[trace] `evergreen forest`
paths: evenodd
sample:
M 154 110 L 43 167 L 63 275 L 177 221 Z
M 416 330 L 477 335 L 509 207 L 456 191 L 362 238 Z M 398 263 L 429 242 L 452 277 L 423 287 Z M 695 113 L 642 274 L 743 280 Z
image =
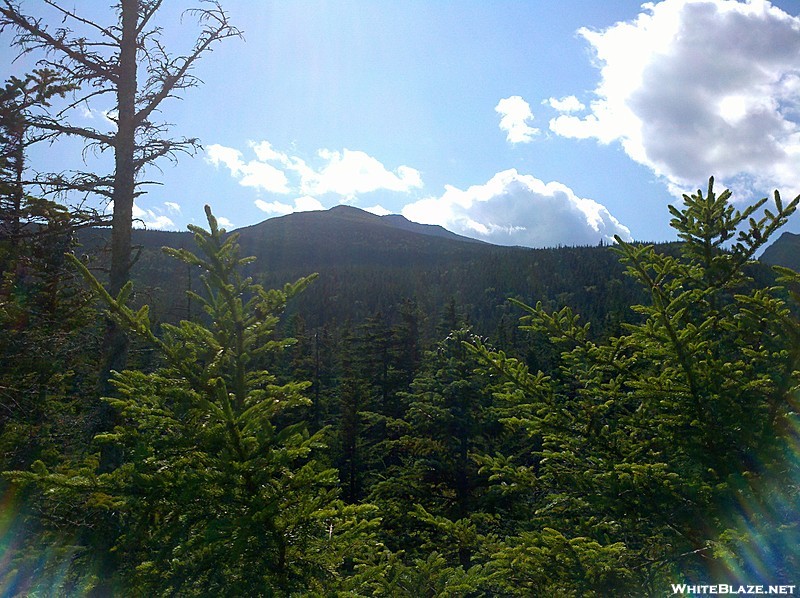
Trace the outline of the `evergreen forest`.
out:
M 225 231 L 207 206 L 207 223 L 182 233 L 133 230 L 130 209 L 146 167 L 197 142 L 166 138 L 168 126 L 153 122 L 160 102 L 197 85 L 188 66 L 219 41 L 239 34 L 215 1 L 203 5 L 198 43 L 182 61 L 167 60 L 147 22 L 160 3 L 121 0 L 118 25 L 106 31 L 118 46 L 110 55 L 21 14 L 15 2 L 0 3 L 0 21 L 24 51 L 49 48 L 47 67 L 8 81 L 0 92 L 0 593 L 4 596 L 453 596 L 671 596 L 674 584 L 797 584 L 800 567 L 800 318 L 800 274 L 785 266 L 764 264 L 756 256 L 776 240 L 800 199 L 784 202 L 779 194 L 744 207 L 713 181 L 670 208 L 675 243 L 534 249 L 497 247 L 346 207 L 278 219 L 237 231 Z M 76 136 L 114 152 L 114 171 L 28 181 L 28 146 L 60 135 Z M 118 132 L 111 139 L 61 123 L 50 104 L 108 88 L 119 104 Z M 111 217 L 62 201 L 64 189 L 114 200 Z

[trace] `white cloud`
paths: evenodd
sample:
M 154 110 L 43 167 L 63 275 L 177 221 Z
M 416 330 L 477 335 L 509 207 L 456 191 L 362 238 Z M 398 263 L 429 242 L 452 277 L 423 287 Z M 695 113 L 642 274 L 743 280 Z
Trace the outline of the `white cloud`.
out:
M 217 167 L 221 164 L 228 168 L 232 176 L 238 179 L 241 186 L 251 187 L 274 193 L 289 193 L 288 179 L 283 172 L 270 164 L 259 160 L 243 161 L 241 152 L 235 149 L 215 144 L 206 147 L 207 160 L 212 164 Z
M 277 161 L 283 164 L 288 164 L 291 162 L 288 155 L 278 152 L 272 148 L 272 146 L 268 141 L 264 140 L 260 142 L 249 141 L 248 144 L 253 150 L 260 161 L 264 162 L 273 161 Z
M 354 151 L 345 149 L 341 152 L 323 149 L 318 152 L 319 157 L 323 159 L 325 163 L 323 167 L 317 171 L 308 170 L 302 174 L 301 188 L 306 193 L 322 195 L 331 192 L 346 198 L 353 198 L 358 195 L 378 190 L 386 190 L 400 192 L 406 192 L 422 186 L 421 174 L 416 170 L 407 166 L 400 166 L 394 172 L 390 171 L 378 160 L 361 151 Z
M 181 205 L 175 202 L 164 202 L 164 204 L 168 211 L 172 213 L 180 214 L 181 212 Z
M 540 130 L 527 124 L 534 119 L 529 105 L 521 96 L 510 96 L 499 101 L 494 110 L 502 116 L 499 125 L 501 130 L 506 131 L 507 135 L 507 140 L 511 143 L 526 143 L 532 141 L 533 137 L 539 134 Z
M 82 117 L 87 120 L 93 120 L 96 118 L 108 125 L 116 126 L 117 116 L 118 114 L 116 110 L 105 109 L 105 110 L 89 107 L 86 103 L 82 103 L 77 109 Z
M 207 161 L 217 167 L 221 164 L 229 168 L 232 174 L 237 175 L 242 164 L 242 156 L 241 152 L 235 149 L 216 144 L 211 144 L 204 149 L 206 149 Z
M 256 207 L 270 215 L 276 216 L 285 215 L 290 213 L 297 212 L 324 210 L 325 208 L 317 199 L 309 196 L 306 196 L 295 199 L 293 205 L 277 201 L 269 202 L 260 199 L 255 201 Z
M 284 173 L 270 164 L 254 161 L 250 161 L 242 168 L 241 172 L 240 185 L 248 187 L 252 187 L 276 193 L 289 193 L 290 189 L 288 183 L 288 179 Z
M 325 208 L 316 198 L 308 196 L 304 196 L 296 199 L 294 204 L 295 208 L 295 211 L 313 211 L 324 210 Z
M 143 209 L 134 202 L 132 210 L 134 228 L 140 228 L 164 230 L 173 230 L 177 227 L 170 218 L 151 209 Z
M 559 104 L 547 103 L 564 113 L 550 121 L 550 129 L 561 136 L 576 138 L 594 138 L 603 143 L 619 142 L 630 157 L 664 178 L 673 190 L 694 189 L 713 174 L 728 186 L 737 181 L 760 189 L 776 186 L 792 193 L 800 191 L 800 100 L 800 18 L 792 17 L 765 0 L 751 0 L 745 3 L 731 0 L 668 0 L 643 5 L 644 11 L 631 21 L 619 23 L 602 31 L 583 29 L 578 32 L 593 46 L 601 80 L 594 92 L 595 97 L 585 115 L 567 114 Z
M 379 204 L 373 206 L 362 208 L 366 211 L 379 216 L 383 216 L 388 215 L 393 213 Z
M 401 213 L 410 220 L 426 224 L 438 224 L 454 232 L 498 244 L 543 247 L 562 245 L 594 245 L 601 241 L 611 242 L 615 234 L 626 240 L 630 240 L 630 231 L 608 212 L 604 206 L 590 199 L 579 198 L 568 186 L 555 182 L 546 183 L 530 175 L 522 175 L 513 169 L 498 173 L 485 184 L 473 186 L 464 191 L 448 185 L 442 197 L 431 197 L 405 206 Z
M 560 99 L 550 98 L 542 103 L 549 105 L 557 111 L 564 113 L 577 112 L 585 110 L 584 104 L 580 102 L 576 96 L 572 95 Z
M 301 193 L 308 197 L 312 196 L 337 195 L 332 203 L 356 203 L 360 195 L 380 190 L 407 193 L 423 186 L 421 175 L 418 171 L 408 166 L 402 165 L 392 171 L 377 159 L 361 151 L 345 149 L 338 151 L 323 149 L 317 151 L 317 165 L 309 165 L 302 158 L 278 151 L 268 141 L 252 142 L 247 143 L 257 158 L 246 163 L 240 150 L 215 144 L 206 147 L 207 161 L 214 166 L 224 165 L 241 185 L 276 193 Z M 270 206 L 264 210 L 273 213 L 282 213 L 286 210 L 297 211 L 293 205 L 282 202 L 259 200 L 263 206 Z M 314 199 L 318 207 L 308 209 L 323 209 L 318 200 Z

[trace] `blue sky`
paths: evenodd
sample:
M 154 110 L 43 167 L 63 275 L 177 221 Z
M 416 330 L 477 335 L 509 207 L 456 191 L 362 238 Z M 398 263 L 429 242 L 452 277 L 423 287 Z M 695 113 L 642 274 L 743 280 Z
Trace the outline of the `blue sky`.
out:
M 222 42 L 196 68 L 204 84 L 164 107 L 174 135 L 199 136 L 205 150 L 148 173 L 162 183 L 137 200 L 137 214 L 148 227 L 183 229 L 188 222 L 203 223 L 202 206 L 207 202 L 231 229 L 298 210 L 329 208 L 342 202 L 381 213 L 397 213 L 495 243 L 527 245 L 594 244 L 615 234 L 639 240 L 672 240 L 667 204 L 678 202 L 681 193 L 705 187 L 710 174 L 746 202 L 780 189 L 787 200 L 800 192 L 800 8 L 796 1 L 666 0 L 645 5 L 632 1 L 598 2 L 594 0 L 465 2 L 303 1 L 222 0 L 223 5 L 246 38 Z M 162 17 L 165 44 L 177 53 L 190 44 L 196 29 L 179 11 L 192 3 L 171 0 Z M 38 150 L 31 160 L 42 171 L 78 155 L 73 145 Z M 73 118 L 97 119 L 114 106 L 93 105 Z M 3 62 L 14 56 L 4 35 Z M 28 10 L 35 11 L 38 2 L 27 1 Z M 789 230 L 800 231 L 797 217 Z

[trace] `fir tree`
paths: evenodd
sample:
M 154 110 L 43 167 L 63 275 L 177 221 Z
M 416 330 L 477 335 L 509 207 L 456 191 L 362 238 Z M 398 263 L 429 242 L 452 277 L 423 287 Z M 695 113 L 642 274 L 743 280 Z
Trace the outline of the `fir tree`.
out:
M 487 475 L 479 472 L 481 456 L 493 451 L 499 442 L 502 430 L 493 407 L 491 379 L 476 357 L 464 347 L 474 337 L 468 329 L 455 330 L 432 351 L 426 354 L 421 371 L 403 398 L 408 406 L 402 422 L 402 436 L 392 444 L 401 461 L 386 472 L 385 480 L 376 485 L 370 498 L 385 509 L 385 519 L 390 530 L 386 543 L 419 554 L 436 551 L 444 554 L 450 564 L 467 570 L 478 545 L 497 521 L 494 499 L 499 495 L 490 491 Z
M 677 252 L 660 253 L 651 246 L 634 246 L 618 240 L 618 251 L 629 273 L 650 296 L 650 303 L 634 307 L 644 322 L 626 326 L 626 333 L 603 342 L 591 341 L 587 328 L 568 307 L 554 313 L 520 304 L 526 313 L 523 328 L 549 338 L 560 350 L 560 368 L 551 376 L 532 372 L 519 361 L 481 347 L 476 351 L 509 381 L 504 399 L 521 412 L 507 423 L 524 428 L 539 450 L 534 468 L 524 468 L 499 456 L 486 463 L 498 481 L 527 486 L 531 505 L 528 527 L 495 553 L 491 567 L 497 587 L 541 594 L 557 590 L 578 595 L 638 595 L 660 592 L 666 583 L 683 578 L 772 583 L 789 578 L 797 566 L 797 524 L 788 512 L 777 509 L 741 516 L 737 504 L 769 505 L 768 494 L 780 486 L 790 502 L 797 499 L 797 470 L 787 458 L 796 421 L 794 399 L 800 380 L 800 335 L 786 292 L 779 287 L 759 288 L 748 274 L 754 255 L 795 210 L 800 198 L 784 206 L 776 191 L 773 210 L 763 210 L 765 199 L 739 212 L 730 202 L 730 191 L 716 195 L 711 178 L 707 192 L 684 197 L 683 209 L 671 207 L 672 223 L 682 241 Z M 764 579 L 764 562 L 748 562 L 748 554 L 770 554 L 769 579 Z M 783 278 L 796 284 L 799 275 L 784 271 Z
M 204 307 L 209 325 L 185 321 L 176 326 L 165 325 L 163 335 L 157 336 L 150 327 L 147 307 L 135 311 L 126 306 L 130 283 L 114 299 L 83 269 L 117 321 L 158 348 L 165 365 L 153 374 L 124 370 L 113 377 L 120 398 L 106 399 L 121 415 L 114 431 L 97 436 L 98 443 L 113 443 L 121 448 L 121 464 L 108 473 L 96 474 L 90 461 L 84 466 L 65 465 L 51 472 L 39 461 L 31 473 L 11 473 L 12 479 L 48 488 L 47 500 L 115 518 L 120 533 L 115 543 L 117 591 L 185 595 L 285 595 L 336 587 L 345 566 L 357 562 L 374 543 L 370 539 L 369 507 L 345 507 L 337 498 L 336 471 L 321 464 L 316 455 L 323 446 L 321 433 L 309 434 L 304 422 L 281 426 L 281 416 L 310 402 L 303 396 L 307 382 L 280 383 L 261 365 L 291 341 L 274 337 L 274 330 L 286 302 L 310 283 L 312 276 L 269 292 L 239 273 L 250 258 L 239 258 L 235 235 L 226 236 L 207 209 L 210 232 L 191 226 L 201 255 L 184 250 L 166 250 L 176 258 L 202 268 L 204 293 L 195 294 L 193 300 Z

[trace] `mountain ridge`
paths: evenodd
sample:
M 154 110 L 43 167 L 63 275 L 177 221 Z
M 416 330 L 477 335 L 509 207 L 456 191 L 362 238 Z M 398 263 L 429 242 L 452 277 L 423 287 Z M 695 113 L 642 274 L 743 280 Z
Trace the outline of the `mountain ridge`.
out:
M 435 334 L 435 321 L 449 303 L 455 302 L 480 334 L 491 334 L 502 325 L 514 329 L 520 311 L 507 301 L 512 297 L 531 304 L 541 300 L 548 310 L 569 306 L 599 330 L 613 330 L 616 323 L 630 319 L 630 306 L 644 301 L 641 290 L 627 277 L 616 253 L 606 246 L 549 248 L 541 249 L 500 246 L 468 239 L 434 226 L 413 224 L 401 216 L 392 218 L 372 214 L 348 205 L 322 211 L 294 213 L 231 231 L 239 235 L 240 255 L 257 257 L 246 270 L 267 288 L 275 288 L 303 276 L 318 272 L 320 278 L 292 302 L 288 312 L 302 315 L 309 327 L 345 326 L 347 322 L 360 322 L 380 312 L 391 319 L 402 302 L 412 300 L 429 319 L 425 325 L 428 336 Z M 182 247 L 195 251 L 191 233 L 135 230 L 133 243 L 142 247 L 141 255 L 131 272 L 137 288 L 162 320 L 172 321 L 191 315 L 184 291 L 199 284 L 191 269 L 164 256 L 161 246 Z M 83 252 L 98 253 L 110 235 L 107 230 L 81 234 L 94 236 L 90 243 L 84 242 Z
M 390 320 L 397 318 L 401 304 L 411 301 L 426 317 L 421 325 L 427 338 L 435 337 L 438 320 L 448 305 L 455 305 L 480 334 L 493 335 L 501 325 L 507 330 L 515 329 L 519 310 L 507 300 L 511 297 L 532 303 L 542 300 L 549 309 L 569 305 L 603 328 L 620 319 L 616 313 L 639 301 L 637 292 L 608 246 L 540 249 L 500 246 L 461 237 L 436 226 L 413 224 L 401 216 L 383 217 L 346 205 L 329 210 L 295 213 L 231 231 L 238 235 L 241 256 L 253 256 L 257 259 L 246 266 L 246 273 L 268 288 L 278 288 L 303 276 L 318 272 L 318 279 L 287 308 L 287 316 L 295 314 L 303 318 L 307 326 L 345 328 L 379 314 Z M 135 230 L 133 242 L 142 248 L 131 273 L 139 301 L 149 303 L 154 320 L 174 322 L 194 315 L 193 308 L 184 291 L 200 289 L 196 269 L 174 261 L 161 251 L 162 245 L 196 251 L 191 233 Z M 85 254 L 105 256 L 101 248 L 108 243 L 110 232 L 106 229 L 81 234 Z M 107 257 L 95 260 L 101 272 Z
M 290 213 L 285 215 L 267 219 L 258 223 L 236 229 L 232 232 L 250 231 L 275 226 L 280 222 L 299 222 L 303 220 L 324 218 L 331 221 L 335 221 L 379 225 L 424 235 L 431 236 L 472 243 L 492 245 L 483 241 L 464 236 L 450 231 L 439 225 L 423 224 L 411 221 L 400 214 L 377 215 L 362 209 L 344 204 L 340 204 L 329 209 Z
M 328 210 L 299 212 L 265 220 L 257 224 L 237 229 L 243 253 L 268 260 L 273 267 L 288 264 L 316 269 L 332 267 L 342 263 L 398 266 L 411 264 L 426 265 L 454 259 L 470 259 L 487 252 L 502 251 L 508 249 L 455 234 L 439 226 L 414 223 L 399 215 L 379 216 L 351 206 L 340 205 Z
M 760 258 L 763 263 L 771 265 L 776 265 L 790 268 L 796 271 L 800 271 L 800 234 L 784 231 L 780 237 L 765 249 Z

